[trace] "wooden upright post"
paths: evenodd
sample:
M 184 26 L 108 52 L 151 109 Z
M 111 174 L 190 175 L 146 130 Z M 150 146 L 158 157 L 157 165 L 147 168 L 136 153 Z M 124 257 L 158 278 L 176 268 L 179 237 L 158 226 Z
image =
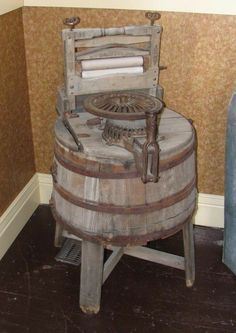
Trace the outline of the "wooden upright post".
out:
M 104 249 L 102 245 L 88 241 L 82 240 L 82 254 L 81 271 L 80 294 L 80 307 L 83 312 L 92 314 L 94 313 L 98 313 L 100 308 L 101 290 L 102 285 L 103 281 L 103 265 Z
M 185 264 L 185 268 L 186 286 L 188 287 L 192 287 L 194 283 L 195 279 L 195 264 L 194 247 L 193 226 L 191 221 L 188 222 L 183 225 L 183 236 L 184 250 Z

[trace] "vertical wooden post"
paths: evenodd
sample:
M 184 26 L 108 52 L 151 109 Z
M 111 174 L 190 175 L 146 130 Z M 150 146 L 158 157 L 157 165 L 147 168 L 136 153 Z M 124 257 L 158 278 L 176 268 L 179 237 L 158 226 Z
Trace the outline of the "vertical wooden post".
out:
M 102 245 L 98 244 L 88 241 L 82 240 L 82 255 L 81 270 L 80 293 L 80 307 L 83 312 L 88 313 L 98 313 L 100 308 L 101 290 L 103 278 L 103 265 L 104 249 Z
M 188 287 L 192 287 L 194 283 L 195 279 L 195 266 L 194 245 L 193 226 L 191 221 L 188 222 L 183 225 L 183 236 L 184 248 L 185 264 L 185 268 L 186 286 Z
M 149 89 L 149 94 L 156 97 L 158 93 L 159 81 L 159 68 L 160 48 L 160 44 L 161 32 L 157 26 L 153 26 L 150 43 L 151 44 L 150 57 L 150 69 L 152 73 L 153 78 L 152 76 L 153 83 L 152 88 Z
M 56 223 L 55 230 L 54 246 L 57 247 L 61 247 L 63 243 L 63 238 L 62 234 L 63 228 L 59 223 Z
M 64 45 L 64 55 L 65 59 L 64 62 L 65 70 L 64 68 L 65 78 L 65 82 L 67 98 L 68 98 L 70 111 L 76 109 L 75 100 L 75 79 L 76 75 L 75 64 L 75 36 L 74 31 L 66 30 L 65 29 L 63 33 Z

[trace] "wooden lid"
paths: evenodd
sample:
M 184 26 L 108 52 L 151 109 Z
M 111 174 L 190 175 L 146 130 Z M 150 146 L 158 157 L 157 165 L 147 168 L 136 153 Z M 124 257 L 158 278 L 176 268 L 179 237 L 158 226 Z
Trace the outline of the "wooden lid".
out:
M 62 123 L 61 119 L 57 119 L 55 126 L 55 133 L 57 141 L 69 152 L 70 151 L 75 154 L 82 155 L 87 158 L 93 160 L 106 159 L 107 163 L 117 161 L 122 163 L 134 160 L 133 154 L 129 152 L 125 149 L 120 147 L 106 145 L 102 138 L 102 130 L 97 127 L 89 128 L 86 123 L 88 119 L 94 118 L 91 114 L 84 112 L 79 117 L 71 119 L 72 124 L 75 131 L 78 135 L 78 139 L 82 144 L 84 148 L 84 152 L 78 152 L 78 148 L 71 135 Z M 161 151 L 160 156 L 163 160 L 179 153 L 190 144 L 194 136 L 194 131 L 192 126 L 188 120 L 181 115 L 169 109 L 165 108 L 160 117 L 158 140 Z

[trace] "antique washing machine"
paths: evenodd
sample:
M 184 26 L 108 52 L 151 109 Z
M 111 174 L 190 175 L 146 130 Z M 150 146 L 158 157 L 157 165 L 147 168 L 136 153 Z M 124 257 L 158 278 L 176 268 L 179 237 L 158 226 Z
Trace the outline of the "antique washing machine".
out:
M 151 19 L 151 25 L 103 29 L 74 29 L 79 18 L 69 18 L 66 22 L 72 28 L 63 30 L 65 57 L 65 87 L 59 90 L 57 108 L 59 115 L 55 125 L 55 151 L 52 169 L 53 189 L 51 204 L 53 214 L 57 223 L 56 236 L 56 244 L 60 243 L 63 229 L 82 240 L 82 253 L 80 295 L 80 308 L 87 313 L 97 313 L 100 307 L 101 287 L 123 254 L 126 254 L 184 270 L 188 287 L 193 286 L 195 275 L 193 231 L 191 220 L 196 205 L 195 134 L 191 123 L 181 115 L 165 107 L 162 98 L 162 88 L 158 85 L 159 71 L 159 53 L 161 26 L 153 24 L 155 19 L 159 18 L 159 13 L 147 13 L 146 16 Z M 183 231 L 184 257 L 158 251 L 144 247 L 149 241 L 170 236 L 181 230 Z M 114 251 L 103 265 L 104 247 Z

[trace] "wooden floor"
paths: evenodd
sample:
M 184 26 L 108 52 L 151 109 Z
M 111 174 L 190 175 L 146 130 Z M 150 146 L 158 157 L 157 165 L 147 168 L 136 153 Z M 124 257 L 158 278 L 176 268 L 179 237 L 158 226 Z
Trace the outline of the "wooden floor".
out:
M 37 210 L 5 256 L 0 263 L 0 333 L 21 333 L 25 332 L 42 333 L 71 333 L 75 332 L 96 333 L 167 332 L 173 333 L 178 332 L 187 333 L 198 332 L 215 333 L 236 332 L 236 277 L 221 263 L 222 251 L 222 239 L 223 235 L 221 230 L 199 227 L 195 227 L 196 255 L 196 283 L 192 289 L 187 289 L 185 285 L 184 272 L 130 257 L 124 256 L 103 287 L 101 309 L 98 315 L 90 316 L 83 314 L 79 308 L 79 291 L 80 269 L 72 266 L 56 262 L 54 258 L 57 252 L 53 245 L 54 223 L 48 206 L 41 206 Z M 169 239 L 153 243 L 150 246 L 178 254 L 183 253 L 180 233 Z

